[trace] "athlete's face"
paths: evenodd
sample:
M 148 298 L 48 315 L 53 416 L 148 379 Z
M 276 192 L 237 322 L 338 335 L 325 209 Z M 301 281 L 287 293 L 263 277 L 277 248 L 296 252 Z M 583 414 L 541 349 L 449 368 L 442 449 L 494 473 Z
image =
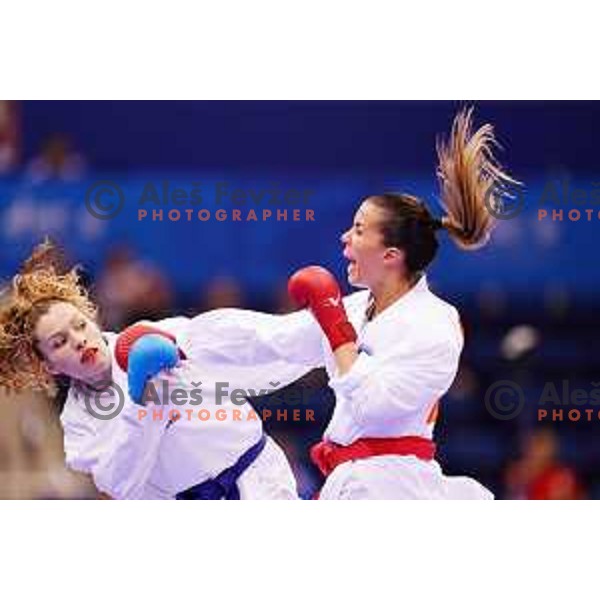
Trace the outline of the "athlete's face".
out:
M 386 217 L 385 211 L 367 199 L 361 204 L 354 217 L 352 227 L 342 235 L 341 240 L 344 246 L 343 255 L 349 261 L 348 268 L 348 280 L 351 285 L 359 287 L 376 288 L 389 273 L 393 270 L 397 271 L 403 259 L 403 252 L 396 248 L 385 247 L 381 230 L 381 225 Z
M 96 323 L 88 318 L 72 304 L 65 302 L 56 302 L 39 318 L 34 331 L 37 346 L 43 356 L 49 372 L 56 375 L 64 375 L 93 385 L 105 381 L 110 374 L 111 360 L 109 349 Z

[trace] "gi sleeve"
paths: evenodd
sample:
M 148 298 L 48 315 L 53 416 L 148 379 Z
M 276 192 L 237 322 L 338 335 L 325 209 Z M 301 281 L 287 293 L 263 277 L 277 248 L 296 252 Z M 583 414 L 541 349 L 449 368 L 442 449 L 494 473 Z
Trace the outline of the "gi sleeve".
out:
M 407 335 L 405 339 L 399 340 L 388 354 L 376 357 L 361 352 L 349 371 L 340 376 L 336 375 L 330 379 L 330 385 L 336 393 L 336 402 L 343 403 L 352 414 L 357 423 L 366 423 L 396 418 L 420 410 L 430 405 L 433 399 L 438 398 L 448 390 L 456 374 L 462 343 L 446 335 L 439 336 L 429 335 L 418 337 Z
M 165 420 L 155 421 L 149 418 L 140 419 L 138 411 L 144 408 L 134 404 L 128 396 L 124 397 L 125 402 L 120 413 L 109 420 L 101 420 L 86 411 L 83 393 L 75 393 L 65 406 L 61 419 L 64 435 L 65 462 L 69 468 L 91 475 L 98 490 L 116 499 L 143 498 L 145 485 L 157 459 L 160 443 L 166 424 Z
M 92 470 L 98 459 L 100 453 L 99 440 L 96 430 L 87 420 L 82 411 L 76 411 L 67 404 L 60 419 L 63 431 L 63 441 L 65 457 L 65 462 L 68 468 L 88 474 L 91 474 Z
M 108 494 L 116 499 L 143 499 L 144 488 L 157 460 L 161 440 L 167 424 L 166 419 L 154 420 L 149 416 L 140 419 L 140 412 L 145 409 L 133 403 L 130 399 L 126 398 L 125 406 L 119 416 L 113 432 L 92 473 L 95 483 L 99 490 Z
M 266 365 L 280 362 L 297 367 L 304 372 L 324 365 L 323 338 L 320 328 L 308 311 L 304 310 L 285 315 L 273 315 L 242 309 L 219 309 L 199 315 L 190 320 L 188 333 L 193 354 L 203 354 L 222 360 L 225 364 L 248 365 Z

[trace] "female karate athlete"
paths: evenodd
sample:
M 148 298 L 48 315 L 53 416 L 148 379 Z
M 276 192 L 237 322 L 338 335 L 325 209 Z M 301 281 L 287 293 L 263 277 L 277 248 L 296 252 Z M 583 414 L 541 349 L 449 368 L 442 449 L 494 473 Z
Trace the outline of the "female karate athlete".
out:
M 348 280 L 352 286 L 368 288 L 342 299 L 337 281 L 327 270 L 315 266 L 304 268 L 291 277 L 288 288 L 293 300 L 309 309 L 284 316 L 253 315 L 224 310 L 208 317 L 221 323 L 223 336 L 228 329 L 240 339 L 240 330 L 247 328 L 244 359 L 257 365 L 278 358 L 313 367 L 326 366 L 336 398 L 335 409 L 322 441 L 311 450 L 312 459 L 327 477 L 320 499 L 492 499 L 492 493 L 468 477 L 446 477 L 434 459 L 435 447 L 432 437 L 439 399 L 447 392 L 456 374 L 463 345 L 463 335 L 457 310 L 429 290 L 425 272 L 438 251 L 438 235 L 445 232 L 464 250 L 477 249 L 487 241 L 494 222 L 485 205 L 486 195 L 492 208 L 504 198 L 508 183 L 516 183 L 498 165 L 491 151 L 495 143 L 492 126 L 485 125 L 472 134 L 470 110 L 457 114 L 448 143 L 438 143 L 438 173 L 445 216 L 436 219 L 421 200 L 406 194 L 384 194 L 367 197 L 356 212 L 352 226 L 341 238 L 344 256 L 348 261 Z
M 228 390 L 273 389 L 269 382 L 292 381 L 308 369 L 277 361 L 263 361 L 262 366 L 236 366 L 227 362 L 230 346 L 236 343 L 234 334 L 225 340 L 200 323 L 202 315 L 192 319 L 178 317 L 151 324 L 136 324 L 118 335 L 98 329 L 95 308 L 79 282 L 76 270 L 61 275 L 50 259 L 51 249 L 47 244 L 38 248 L 10 285 L 0 302 L 0 385 L 13 390 L 28 388 L 52 389 L 56 377 L 69 379 L 68 395 L 61 415 L 67 466 L 92 476 L 97 489 L 107 497 L 122 499 L 297 499 L 295 480 L 283 451 L 263 433 L 262 423 L 249 404 L 233 403 L 231 397 L 217 398 L 215 392 L 217 382 L 229 384 Z M 188 405 L 163 404 L 166 397 L 173 399 L 176 392 L 190 401 Z M 146 383 L 152 382 L 155 393 L 151 404 L 148 400 Z M 121 408 L 113 413 L 101 412 L 113 405 Z M 202 408 L 209 417 L 201 420 L 197 414 Z M 178 409 L 180 418 L 168 411 Z M 187 409 L 195 416 L 184 418 Z

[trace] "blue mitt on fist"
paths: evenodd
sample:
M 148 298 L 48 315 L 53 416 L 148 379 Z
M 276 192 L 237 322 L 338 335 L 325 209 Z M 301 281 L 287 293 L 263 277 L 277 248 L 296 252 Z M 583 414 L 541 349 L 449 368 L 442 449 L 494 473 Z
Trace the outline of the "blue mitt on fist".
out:
M 147 334 L 139 338 L 132 346 L 128 356 L 128 381 L 129 395 L 135 403 L 143 405 L 143 396 L 145 387 L 148 381 L 164 369 L 169 369 L 175 367 L 179 359 L 179 354 L 177 346 L 173 341 L 160 334 Z

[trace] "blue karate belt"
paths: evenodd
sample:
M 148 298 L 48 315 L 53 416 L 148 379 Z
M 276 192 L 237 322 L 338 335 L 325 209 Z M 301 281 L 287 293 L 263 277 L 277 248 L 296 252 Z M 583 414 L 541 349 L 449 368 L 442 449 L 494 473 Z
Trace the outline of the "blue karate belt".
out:
M 226 469 L 213 478 L 191 487 L 176 495 L 176 500 L 240 500 L 240 493 L 237 484 L 237 480 L 256 459 L 264 448 L 266 443 L 266 437 L 264 433 L 260 440 L 243 454 L 239 458 L 234 465 Z

